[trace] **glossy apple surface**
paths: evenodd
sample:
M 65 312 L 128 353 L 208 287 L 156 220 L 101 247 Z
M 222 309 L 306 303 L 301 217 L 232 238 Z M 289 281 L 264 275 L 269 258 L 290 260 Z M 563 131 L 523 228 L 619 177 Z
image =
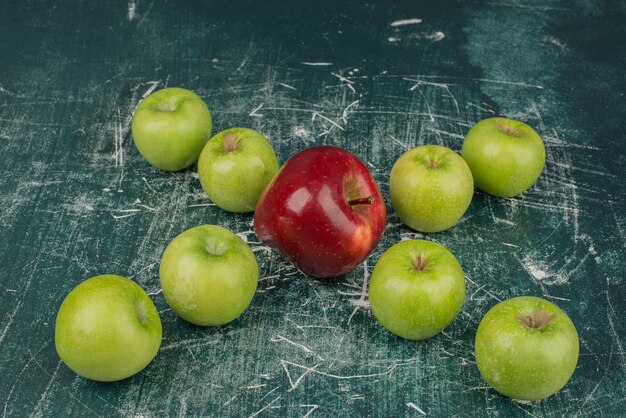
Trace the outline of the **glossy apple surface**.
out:
M 519 400 L 537 400 L 545 398 L 559 391 L 568 381 L 576 368 L 579 352 L 579 341 L 576 329 L 569 317 L 555 305 L 541 298 L 526 296 L 506 300 L 494 306 L 480 322 L 475 339 L 475 353 L 478 369 L 488 384 L 504 395 Z
M 116 381 L 132 376 L 146 367 L 156 355 L 161 344 L 162 334 L 161 322 L 155 306 L 142 288 L 130 279 L 114 275 L 101 275 L 89 279 L 76 286 L 65 298 L 58 312 L 55 325 L 55 343 L 57 352 L 64 363 L 81 376 L 98 381 Z
M 403 223 L 415 230 L 422 232 L 438 232 L 453 226 L 465 213 L 473 197 L 474 187 L 471 171 L 462 157 L 450 149 L 442 146 L 434 145 L 423 145 L 406 152 L 398 158 L 391 171 L 390 178 L 390 192 L 391 202 Z
M 177 171 L 187 168 L 196 162 L 202 149 L 211 136 L 212 119 L 208 108 L 204 101 L 194 93 L 188 90 L 180 88 L 167 88 L 155 92 L 140 102 L 135 111 L 132 122 L 132 133 L 135 144 L 141 155 L 152 165 L 157 168 L 168 171 Z
M 212 137 L 202 150 L 198 162 L 198 173 L 203 188 L 211 200 L 219 207 L 227 211 L 241 213 L 253 211 L 262 192 L 275 175 L 278 169 L 278 161 L 270 143 L 259 132 L 244 128 L 232 128 L 221 132 Z
M 163 254 L 160 266 L 160 280 L 163 292 L 167 302 L 176 314 L 187 321 L 200 326 L 212 326 L 223 325 L 236 319 L 244 312 L 251 302 L 256 291 L 258 280 L 258 266 L 255 256 L 244 241 L 228 229 L 214 225 L 202 225 L 184 231 L 170 242 Z
M 301 151 L 290 158 L 279 171 L 260 198 L 255 211 L 254 228 L 257 236 L 262 242 L 278 251 L 308 275 L 321 278 L 336 277 L 351 271 L 365 259 L 380 240 L 386 224 L 386 211 L 384 201 L 377 185 L 367 168 L 356 156 L 341 148 L 329 146 L 318 146 Z
M 410 240 L 396 243 L 381 256 L 372 273 L 369 286 L 369 299 L 373 314 L 383 326 L 396 335 L 411 340 L 420 340 L 432 337 L 440 332 L 452 322 L 459 312 L 464 302 L 465 294 L 465 281 L 462 269 L 454 255 L 442 245 L 430 241 L 420 240 Z
M 489 194 L 499 197 L 510 197 L 515 196 L 529 189 L 539 177 L 543 169 L 545 161 L 545 147 L 543 141 L 534 129 L 522 122 L 505 118 L 489 118 L 479 122 L 471 128 L 466 137 L 462 149 L 462 156 L 471 169 L 476 187 Z

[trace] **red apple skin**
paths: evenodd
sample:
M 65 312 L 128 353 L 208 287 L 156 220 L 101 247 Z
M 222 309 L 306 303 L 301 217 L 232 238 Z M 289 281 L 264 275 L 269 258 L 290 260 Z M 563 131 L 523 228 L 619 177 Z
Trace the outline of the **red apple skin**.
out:
M 386 206 L 378 186 L 367 168 L 356 156 L 341 148 L 330 146 L 318 146 L 301 151 L 290 158 L 279 171 L 260 197 L 255 210 L 254 223 L 255 233 L 262 242 L 276 250 L 292 262 L 306 274 L 320 278 L 327 278 L 340 276 L 354 269 L 367 257 L 380 240 L 386 225 Z

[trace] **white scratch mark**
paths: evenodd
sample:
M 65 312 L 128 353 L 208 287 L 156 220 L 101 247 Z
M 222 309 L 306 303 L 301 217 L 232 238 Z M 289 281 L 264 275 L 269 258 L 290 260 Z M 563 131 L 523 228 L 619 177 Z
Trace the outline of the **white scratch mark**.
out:
M 427 414 L 420 408 L 415 404 L 413 402 L 409 402 L 405 405 L 408 407 L 413 409 L 417 411 L 424 416 L 427 416 Z
M 321 114 L 317 112 L 314 112 L 311 120 L 313 121 L 317 118 L 315 117 L 319 117 L 325 120 L 341 130 L 344 131 L 345 129 L 340 125 L 336 122 Z
M 263 400 L 282 386 L 279 386 L 281 385 L 277 386 L 264 395 L 260 400 L 261 401 Z
M 548 294 L 544 294 L 543 296 L 549 298 L 564 301 L 571 301 L 571 299 L 564 298 L 560 297 L 553 296 Z
M 359 100 L 356 100 L 348 105 L 343 111 L 342 114 L 342 119 L 347 126 L 347 118 L 349 114 L 349 112 L 348 112 L 351 107 L 356 106 L 359 102 Z
M 320 363 L 311 368 L 294 363 L 284 360 L 280 360 L 282 366 L 286 374 L 291 387 L 288 391 L 291 391 L 297 388 L 306 375 L 312 372 L 322 364 Z M 300 368 L 305 369 L 305 372 L 294 382 L 287 366 L 288 365 L 292 365 Z
M 395 136 L 391 135 L 388 136 L 393 140 L 391 141 L 393 141 L 404 148 L 404 149 L 409 150 L 410 148 L 408 145 L 398 140 Z
M 142 181 L 146 184 L 146 188 L 147 186 L 151 191 L 156 193 L 156 191 L 149 183 L 145 177 L 142 177 Z M 104 191 L 110 191 L 105 189 L 104 189 Z
M 302 418 L 306 418 L 308 417 L 316 410 L 321 406 L 317 404 L 301 404 L 300 407 L 304 407 L 311 408 Z
M 566 51 L 567 49 L 567 45 L 563 42 L 557 38 L 552 36 L 548 36 L 544 37 L 544 40 L 552 44 L 557 46 L 561 51 Z
M 200 207 L 215 206 L 215 204 L 213 203 L 203 203 L 201 204 L 196 204 L 188 205 L 187 207 L 191 208 Z
M 142 99 L 145 98 L 151 94 L 158 86 L 160 82 L 161 81 L 153 81 L 147 83 L 153 83 L 146 91 L 142 96 Z
M 155 267 L 156 263 L 153 263 L 149 264 L 144 267 L 136 273 L 128 277 L 131 278 L 131 279 L 140 273 L 147 270 L 150 271 Z M 148 295 L 155 295 L 161 293 L 162 289 L 158 289 L 160 290 L 154 293 L 148 293 Z
M 455 138 L 464 140 L 466 138 L 462 135 L 446 131 L 433 128 L 427 128 L 429 131 L 441 134 Z
M 43 416 L 41 409 L 44 404 L 52 386 L 52 384 L 56 378 L 57 375 L 61 366 L 62 362 L 63 361 L 59 360 L 55 369 L 51 376 L 49 381 L 34 409 L 31 416 Z
M 324 359 L 308 347 L 305 346 L 305 345 L 294 342 L 281 335 L 277 335 L 277 338 L 273 338 L 269 340 L 272 342 L 278 342 L 283 341 L 292 345 L 299 348 L 309 355 L 313 355 L 315 356 L 322 361 L 324 361 Z
M 136 13 L 136 9 L 137 5 L 134 0 L 132 0 L 128 2 L 128 7 L 127 20 L 130 22 L 139 17 L 140 16 Z
M 248 57 L 245 57 L 244 59 L 235 71 L 236 72 L 240 71 L 245 65 L 247 63 L 248 59 Z
M 5 315 L 6 320 L 6 324 L 4 328 L 0 334 L 0 347 L 2 343 L 15 319 L 16 314 L 20 309 L 22 305 L 24 300 L 24 296 L 28 291 L 33 277 L 40 260 L 41 252 L 39 252 L 33 262 L 33 266 L 21 290 L 22 296 L 14 306 L 16 306 L 11 313 L 7 316 Z M 5 416 L 6 414 L 6 404 L 5 406 Z
M 532 413 L 521 406 L 519 404 L 527 405 L 530 404 L 530 401 L 514 400 L 512 400 L 512 404 L 519 408 L 520 409 L 525 412 L 529 415 L 534 418 L 538 418 L 536 415 L 532 414 Z
M 256 112 L 259 110 L 265 105 L 263 104 L 262 104 L 258 106 L 249 113 L 249 116 L 258 117 L 262 117 L 263 115 Z
M 404 80 L 416 83 L 409 89 L 410 92 L 414 90 L 421 85 L 427 85 L 437 87 L 443 89 L 447 92 L 447 97 L 450 97 L 454 102 L 457 113 L 460 113 L 460 111 L 456 97 L 452 93 L 449 88 L 449 84 L 443 83 L 439 83 L 426 81 L 421 79 L 415 79 L 403 77 Z
M 360 295 L 359 299 L 350 301 L 355 306 L 351 314 L 348 319 L 347 324 L 350 324 L 351 320 L 356 313 L 360 308 L 366 308 L 370 306 L 368 299 L 367 301 L 368 291 L 367 292 L 370 274 L 369 272 L 367 259 L 363 263 L 363 280 L 361 288 Z
M 423 20 L 419 18 L 413 18 L 409 19 L 405 19 L 397 20 L 391 23 L 390 22 L 390 26 L 395 27 L 408 25 L 412 25 L 422 23 Z
M 187 416 L 187 402 L 185 397 L 182 397 L 179 402 L 180 403 L 180 407 L 178 415 L 179 418 L 183 418 Z
M 315 370 L 322 364 L 320 363 L 312 367 L 309 367 L 288 361 L 284 360 L 280 360 L 282 366 L 286 373 L 291 386 L 290 391 L 296 388 L 301 382 L 304 377 L 310 373 L 317 374 L 329 378 L 340 380 L 347 380 L 386 376 L 390 375 L 398 365 L 397 363 L 393 363 L 386 371 L 378 373 L 359 375 L 339 375 Z M 294 382 L 288 370 L 287 366 L 291 366 L 305 370 L 305 372 Z
M 10 96 L 14 95 L 15 94 L 10 91 L 6 89 L 1 85 L 0 86 L 0 93 L 3 93 Z
M 156 1 L 153 0 L 146 10 L 143 14 L 140 20 L 137 25 L 137 28 L 139 28 L 143 23 L 154 5 L 154 2 Z
M 487 290 L 485 288 L 484 292 L 499 302 L 502 302 L 502 300 L 491 293 Z M 471 278 L 466 275 L 464 276 L 466 280 L 473 284 L 473 285 L 478 287 L 477 283 L 472 280 Z
M 222 407 L 223 407 L 230 403 L 237 398 L 237 395 L 232 396 L 228 401 L 226 401 L 223 405 L 222 403 Z
M 294 87 L 285 83 L 280 82 L 279 84 L 278 82 L 278 84 L 283 86 L 289 89 L 296 90 L 298 89 Z
M 282 397 L 282 396 L 283 395 L 279 396 L 270 402 L 265 406 L 259 410 L 248 417 L 249 418 L 253 418 L 257 416 L 261 413 L 267 409 L 275 402 Z
M 333 64 L 334 63 L 324 62 L 301 62 L 301 64 L 311 66 L 332 66 Z
M 434 42 L 438 42 L 444 39 L 445 38 L 445 34 L 444 33 L 440 31 L 437 31 L 430 34 L 426 34 L 425 33 L 424 38 L 430 40 Z
M 136 213 L 132 213 L 124 215 L 114 215 L 112 214 L 113 219 L 115 219 L 115 220 L 127 218 L 135 215 L 138 214 L 137 211 Z
M 476 108 L 485 112 L 492 113 L 490 114 L 495 114 L 495 111 L 480 106 L 472 103 L 468 103 L 468 105 Z
M 331 72 L 331 74 L 339 79 L 340 81 L 344 82 L 347 87 L 350 88 L 353 93 L 357 93 L 356 92 L 352 84 L 354 83 L 354 82 L 338 74 Z
M 563 11 L 570 10 L 565 8 L 546 6 L 539 6 L 526 4 L 522 4 L 517 2 L 499 2 L 493 1 L 489 2 L 485 1 L 486 2 L 480 2 L 480 4 L 492 5 L 497 6 L 512 7 L 521 8 L 534 9 L 546 11 L 548 10 Z
M 521 82 L 515 82 L 502 80 L 484 79 L 480 78 L 474 80 L 478 81 L 491 83 L 500 84 L 511 85 L 521 87 L 530 88 L 543 89 L 545 88 L 541 85 L 530 84 Z

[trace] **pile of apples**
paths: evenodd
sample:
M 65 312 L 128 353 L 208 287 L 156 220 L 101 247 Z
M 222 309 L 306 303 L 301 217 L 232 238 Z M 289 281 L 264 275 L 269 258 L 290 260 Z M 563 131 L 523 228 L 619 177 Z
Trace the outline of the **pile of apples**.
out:
M 386 227 L 386 206 L 379 188 L 365 164 L 347 150 L 330 146 L 315 146 L 294 154 L 281 168 L 270 143 L 259 132 L 243 128 L 231 128 L 210 138 L 212 121 L 208 106 L 193 92 L 178 88 L 167 88 L 154 93 L 141 102 L 133 115 L 132 134 L 139 152 L 153 167 L 176 172 L 197 163 L 201 185 L 214 204 L 227 211 L 242 213 L 254 211 L 254 230 L 260 241 L 280 253 L 307 275 L 322 279 L 344 275 L 362 263 L 379 243 Z M 405 152 L 394 164 L 389 177 L 391 204 L 404 224 L 419 232 L 434 233 L 450 228 L 463 216 L 470 204 L 476 187 L 497 197 L 515 196 L 530 188 L 541 174 L 545 161 L 545 147 L 539 135 L 527 124 L 504 118 L 489 118 L 478 123 L 468 132 L 460 155 L 444 146 L 424 145 Z M 142 288 L 127 278 L 106 274 L 88 279 L 72 290 L 61 305 L 56 321 L 55 344 L 61 359 L 77 373 L 92 380 L 109 381 L 123 379 L 141 371 L 157 355 L 163 334 L 157 309 Z M 579 343 L 575 325 L 561 309 L 540 297 L 522 296 L 498 303 L 481 319 L 475 339 L 475 357 L 480 374 L 497 391 L 514 399 L 539 400 L 561 390 L 573 373 L 578 359 Z M 160 282 L 166 301 L 181 318 L 199 326 L 217 326 L 233 321 L 247 309 L 256 291 L 259 272 L 256 257 L 245 242 L 228 229 L 215 225 L 200 225 L 175 236 L 164 251 L 160 266 Z M 463 270 L 454 255 L 442 245 L 426 240 L 410 240 L 397 243 L 383 253 L 372 272 L 368 292 L 373 314 L 385 328 L 404 339 L 423 340 L 438 334 L 454 320 L 465 301 L 465 280 Z

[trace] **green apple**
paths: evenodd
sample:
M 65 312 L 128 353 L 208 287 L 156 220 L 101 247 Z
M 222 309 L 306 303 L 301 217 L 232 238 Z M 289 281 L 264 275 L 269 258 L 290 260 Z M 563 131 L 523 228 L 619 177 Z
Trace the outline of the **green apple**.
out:
M 479 122 L 471 128 L 466 137 L 462 147 L 462 156 L 469 166 L 474 178 L 475 185 L 486 193 L 500 197 L 510 197 L 515 196 L 529 189 L 539 177 L 543 169 L 545 161 L 545 147 L 543 141 L 534 129 L 522 122 L 505 118 L 489 118 Z
M 58 312 L 55 327 L 55 343 L 57 352 L 64 363 L 81 376 L 98 381 L 114 381 L 124 379 L 137 373 L 146 367 L 157 354 L 162 338 L 162 325 L 156 308 L 142 288 L 130 279 L 115 275 L 99 275 L 91 278 L 79 284 L 65 298 Z
M 499 303 L 489 310 L 479 324 L 475 341 L 475 355 L 478 368 L 484 379 L 497 391 L 511 398 L 522 400 L 538 400 L 543 399 L 559 391 L 568 381 L 576 368 L 579 352 L 579 341 L 576 329 L 569 317 L 555 305 L 541 298 L 526 296 L 509 299 Z
M 164 251 L 160 266 L 160 279 L 162 290 L 167 302 L 176 314 L 187 321 L 200 326 L 213 326 L 222 325 L 232 321 L 239 317 L 249 305 L 256 291 L 258 280 L 258 266 L 255 256 L 244 241 L 228 229 L 213 225 L 202 225 L 187 230 L 173 239 Z
M 135 144 L 141 155 L 152 165 L 160 169 L 168 171 L 177 171 L 187 168 L 196 162 L 203 147 L 210 138 L 212 124 L 211 115 L 207 106 L 201 98 L 191 91 L 180 88 L 166 88 L 153 93 L 143 100 L 136 109 L 132 121 L 132 133 Z
M 383 326 L 396 335 L 410 340 L 422 340 L 436 335 L 452 322 L 459 312 L 464 302 L 465 294 L 465 281 L 463 272 L 457 260 L 451 252 L 441 245 L 433 242 L 421 240 L 408 240 L 395 244 L 382 255 L 373 270 L 369 286 L 369 299 L 373 314 Z
M 244 128 L 232 128 L 214 135 L 203 149 L 200 155 L 198 163 L 198 172 L 202 187 L 213 202 L 221 208 L 227 211 L 240 213 L 253 211 L 262 192 L 275 175 L 278 169 L 278 161 L 270 143 L 259 132 Z
M 465 162 L 457 153 L 446 147 L 435 145 L 423 145 L 406 152 L 398 158 L 391 171 L 390 178 L 390 195 L 392 205 L 402 221 L 412 229 L 422 232 L 439 232 L 452 226 L 464 215 L 472 199 L 474 188 L 471 171 Z

